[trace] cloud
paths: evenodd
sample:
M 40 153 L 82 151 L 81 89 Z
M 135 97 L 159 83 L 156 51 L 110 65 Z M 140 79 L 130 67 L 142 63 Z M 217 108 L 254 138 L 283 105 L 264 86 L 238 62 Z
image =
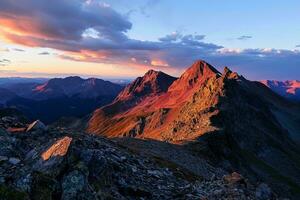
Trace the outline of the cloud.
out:
M 13 48 L 12 50 L 20 52 L 25 52 L 25 50 L 17 48 Z
M 254 37 L 247 35 L 243 35 L 239 37 L 238 36 L 237 40 L 246 40 L 251 39 Z
M 179 32 L 172 32 L 172 33 L 158 39 L 163 42 L 173 42 L 178 40 L 183 37 L 182 36 Z
M 75 1 L 61 0 L 55 0 L 51 1 L 43 0 L 38 1 L 34 0 L 24 0 L 27 2 L 20 5 L 17 1 L 9 0 L 2 0 L 0 3 L 0 21 L 2 25 L 7 28 L 1 32 L 22 36 L 31 37 L 37 39 L 66 40 L 76 41 L 82 39 L 82 35 L 87 28 L 92 28 L 101 33 L 102 37 L 106 39 L 121 39 L 125 37 L 124 33 L 131 28 L 132 24 L 121 15 L 105 4 L 95 1 L 73 0 Z
M 205 37 L 205 35 L 190 35 L 192 34 L 187 35 L 183 35 L 179 32 L 175 31 L 177 32 L 172 32 L 172 33 L 160 38 L 159 37 L 159 41 L 164 42 L 175 42 L 180 40 L 182 43 L 191 44 L 198 44 L 199 41 L 204 39 Z
M 168 53 L 167 51 L 179 52 L 188 51 L 202 53 L 208 53 L 221 47 L 222 46 L 201 42 L 204 36 L 200 35 L 181 35 L 175 36 L 175 34 L 163 37 L 159 42 L 135 40 L 128 37 L 125 33 L 130 30 L 132 25 L 126 17 L 116 12 L 109 6 L 100 4 L 96 1 L 84 1 L 76 0 L 75 3 L 65 0 L 60 1 L 56 0 L 49 2 L 45 0 L 41 0 L 37 4 L 35 0 L 27 0 L 26 4 L 17 4 L 11 0 L 5 0 L 0 2 L 0 21 L 4 25 L 0 30 L 0 37 L 10 42 L 31 47 L 44 47 L 63 51 L 59 56 L 64 59 L 88 62 L 93 62 L 139 66 L 158 67 L 156 60 L 163 60 L 159 57 L 164 57 L 165 61 L 159 63 L 163 63 L 160 67 L 172 66 L 177 67 L 184 63 L 168 56 L 173 52 Z M 133 56 L 136 61 L 132 61 Z M 155 62 L 155 65 L 150 64 Z
M 50 53 L 48 52 L 42 52 L 37 55 L 50 55 Z
M 264 49 L 230 49 L 217 44 L 205 42 L 205 35 L 189 34 L 185 35 L 179 32 L 174 32 L 165 36 L 160 37 L 158 41 L 146 41 L 138 40 L 128 37 L 127 32 L 131 30 L 132 24 L 128 19 L 128 15 L 123 15 L 113 9 L 110 5 L 101 3 L 96 0 L 84 1 L 86 0 L 54 0 L 50 1 L 44 0 L 24 0 L 25 2 L 21 4 L 14 0 L 0 0 L 0 38 L 6 41 L 31 47 L 39 47 L 60 50 L 59 58 L 83 62 L 89 62 L 115 64 L 120 66 L 153 68 L 168 69 L 182 69 L 190 64 L 195 60 L 200 58 L 208 61 L 217 66 L 225 65 L 234 66 L 238 66 L 241 72 L 247 69 L 249 74 L 257 75 L 257 71 L 265 71 L 274 73 L 274 69 L 283 69 L 289 73 L 300 76 L 299 72 L 300 60 L 300 52 L 296 50 Z M 245 35 L 236 39 L 243 40 L 252 38 L 251 36 Z M 149 1 L 148 7 L 156 4 L 156 1 Z
M 7 66 L 11 61 L 7 59 L 0 59 L 0 66 Z
M 300 44 L 295 46 L 296 48 L 300 48 Z

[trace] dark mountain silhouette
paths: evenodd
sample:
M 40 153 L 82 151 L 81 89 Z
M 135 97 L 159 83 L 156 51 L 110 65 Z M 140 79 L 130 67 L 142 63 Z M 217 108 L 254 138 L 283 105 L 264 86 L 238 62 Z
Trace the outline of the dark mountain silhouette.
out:
M 118 94 L 122 88 L 120 85 L 111 83 L 111 82 L 95 78 L 83 79 L 79 77 L 75 76 L 73 77 L 61 78 L 57 78 L 51 79 L 44 84 L 34 87 L 31 92 L 23 97 L 30 98 L 35 100 L 56 99 L 54 98 L 71 97 L 86 98 L 90 99 L 99 97 L 100 96 L 113 96 Z
M 275 92 L 282 96 L 294 101 L 300 101 L 300 81 L 295 80 L 289 81 L 281 81 L 269 80 L 265 80 L 260 82 L 262 83 L 271 89 Z
M 31 119 L 40 119 L 46 123 L 50 123 L 53 122 L 61 117 L 81 117 L 91 112 L 98 107 L 109 103 L 116 97 L 123 87 L 113 83 L 99 79 L 92 78 L 88 79 L 83 79 L 79 77 L 69 77 L 65 78 L 59 78 L 51 79 L 44 83 L 43 84 L 31 82 L 11 84 L 5 87 L 7 88 L 0 91 L 6 92 L 0 99 L 5 103 L 5 107 L 14 107 L 18 109 Z

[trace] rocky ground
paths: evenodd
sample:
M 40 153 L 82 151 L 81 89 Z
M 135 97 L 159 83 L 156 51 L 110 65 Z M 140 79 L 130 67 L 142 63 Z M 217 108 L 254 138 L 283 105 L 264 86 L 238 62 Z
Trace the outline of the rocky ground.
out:
M 26 132 L 8 132 L 1 128 L 0 135 L 0 199 L 100 199 L 224 199 L 277 199 L 267 185 L 263 184 L 257 185 L 251 183 L 237 173 L 222 176 L 211 173 L 208 177 L 202 177 L 162 158 L 159 160 L 120 145 L 116 142 L 97 136 L 92 136 L 88 134 L 59 129 L 48 129 L 40 127 Z

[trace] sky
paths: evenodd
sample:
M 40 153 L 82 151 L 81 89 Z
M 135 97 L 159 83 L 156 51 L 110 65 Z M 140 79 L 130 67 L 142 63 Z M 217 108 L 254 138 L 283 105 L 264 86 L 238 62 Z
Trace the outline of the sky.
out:
M 75 0 L 23 0 L 21 4 L 19 0 L 0 0 L 0 77 L 16 76 L 27 77 L 63 77 L 71 75 L 77 75 L 85 77 L 118 78 L 132 78 L 143 75 L 149 69 L 160 70 L 178 77 L 182 72 L 196 60 L 201 59 L 210 63 L 221 71 L 226 66 L 252 80 L 274 79 L 278 80 L 299 79 L 300 75 L 300 1 L 294 0 L 277 1 L 265 0 L 187 0 L 183 1 L 165 0 Z

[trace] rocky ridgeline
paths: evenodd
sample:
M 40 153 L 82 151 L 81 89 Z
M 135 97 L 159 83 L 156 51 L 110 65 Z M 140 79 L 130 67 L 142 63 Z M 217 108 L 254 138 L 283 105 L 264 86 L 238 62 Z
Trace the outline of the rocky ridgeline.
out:
M 17 133 L 9 133 L 1 128 L 0 135 L 0 199 L 100 199 L 223 199 L 276 199 L 267 185 L 254 186 L 239 174 L 235 173 L 222 177 L 213 176 L 209 179 L 205 179 L 173 165 L 157 161 L 152 158 L 118 145 L 116 142 L 97 136 L 56 129 L 46 129 L 40 128 L 27 132 Z

